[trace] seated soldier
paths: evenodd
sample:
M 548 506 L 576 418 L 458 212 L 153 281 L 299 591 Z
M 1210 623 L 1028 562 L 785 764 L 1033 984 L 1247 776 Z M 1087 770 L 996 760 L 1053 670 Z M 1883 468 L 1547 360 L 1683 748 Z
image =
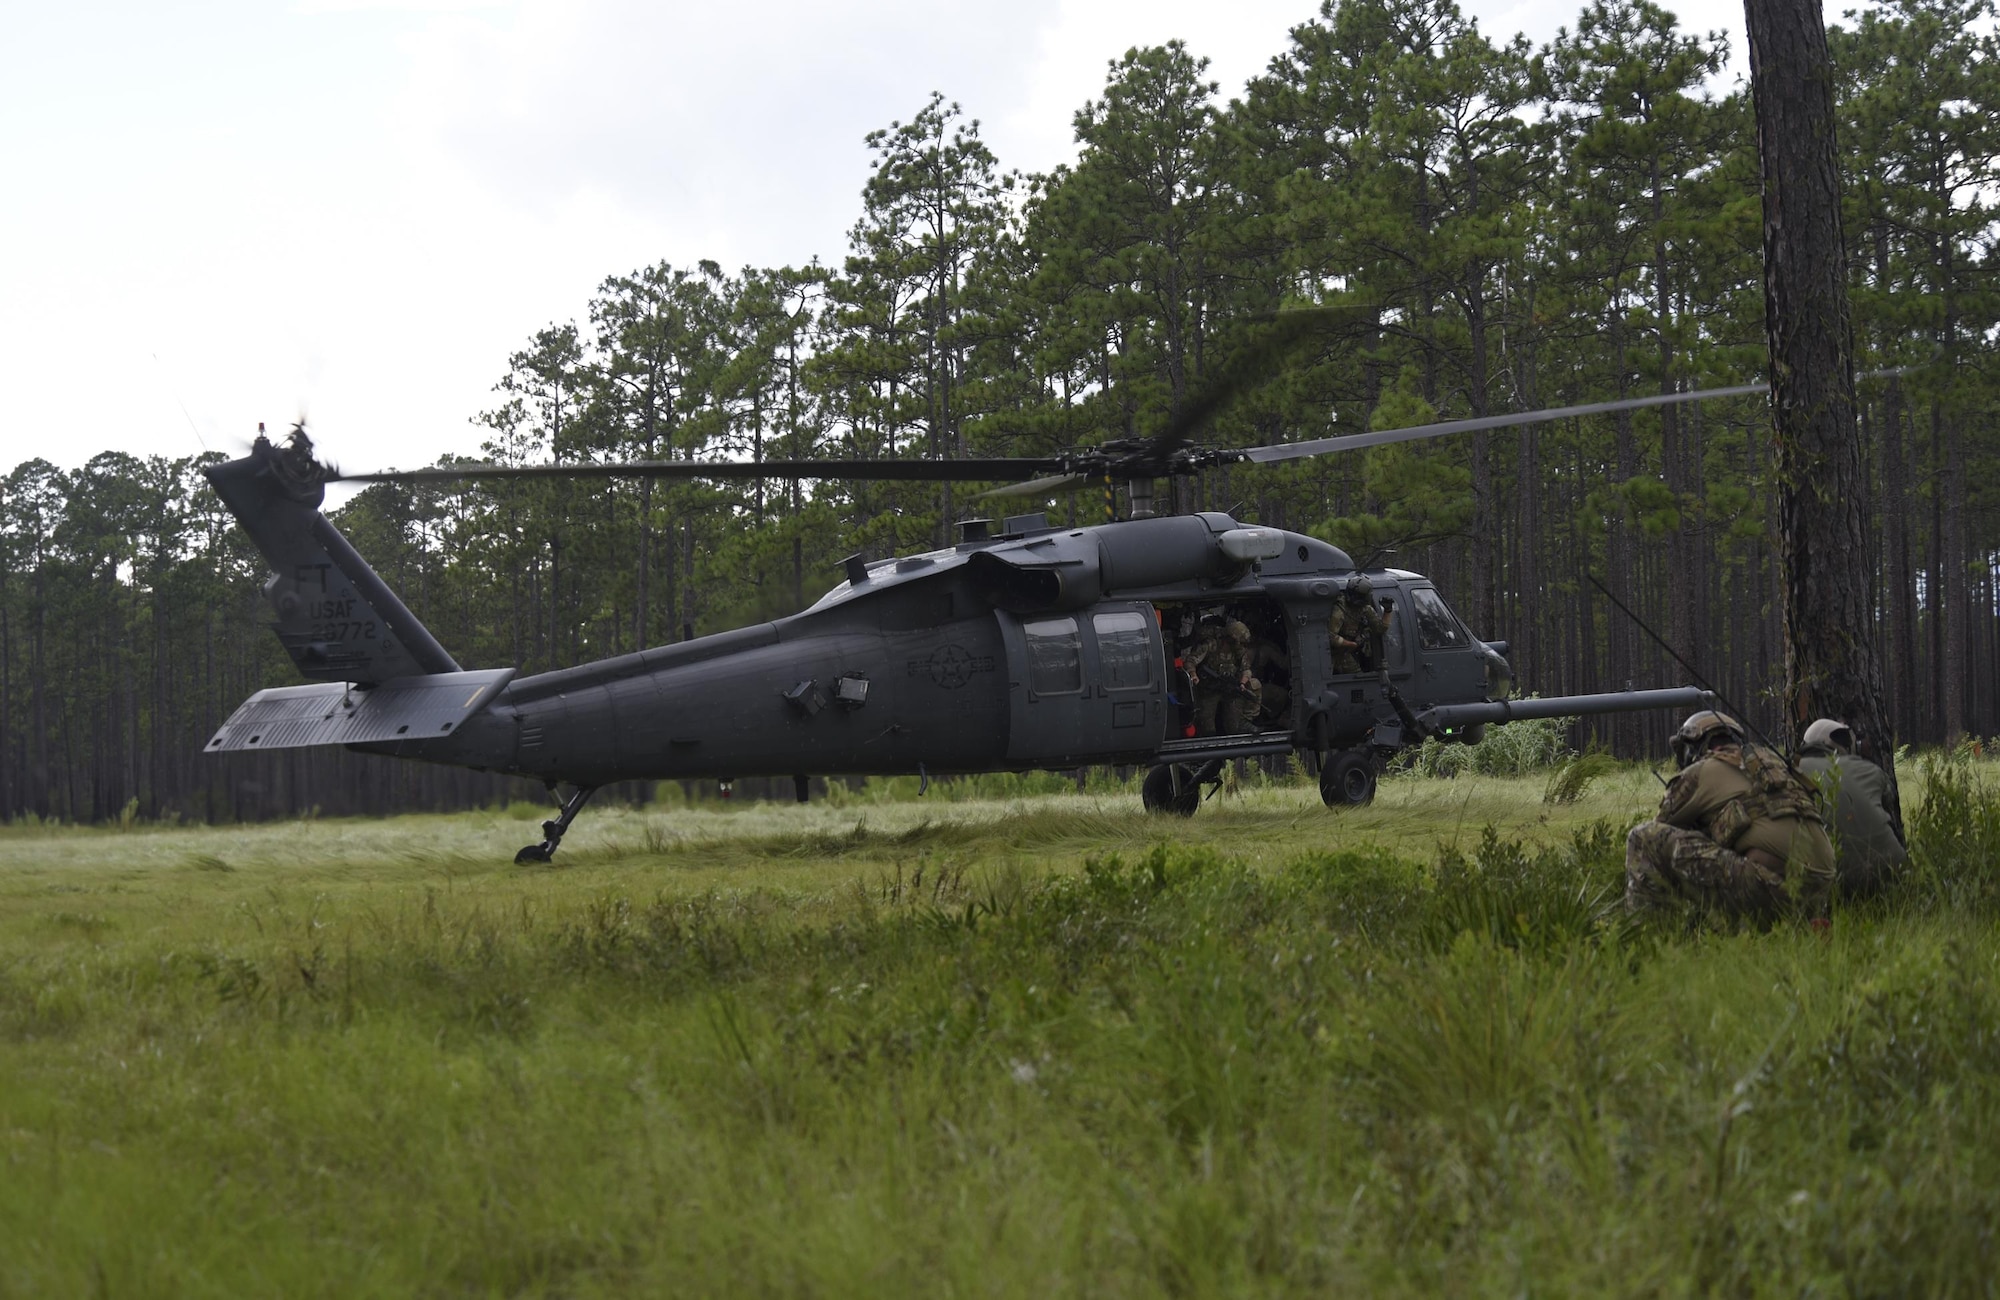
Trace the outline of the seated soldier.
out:
M 1776 752 L 1749 743 L 1736 720 L 1711 709 L 1690 716 L 1674 737 L 1674 753 L 1682 769 L 1668 785 L 1657 819 L 1640 825 L 1628 835 L 1626 908 L 1634 913 L 1661 912 L 1685 903 L 1766 926 L 1783 914 L 1823 918 L 1834 877 L 1834 857 L 1810 782 L 1792 772 Z
M 1184 659 L 1196 692 L 1196 729 L 1198 735 L 1234 734 L 1244 730 L 1246 721 L 1256 710 L 1260 685 L 1251 674 L 1248 655 L 1249 629 L 1239 621 L 1232 621 L 1224 628 L 1217 624 L 1205 624 L 1199 642 Z
M 1290 673 L 1289 658 L 1282 645 L 1282 630 L 1278 641 L 1256 636 L 1249 646 L 1249 665 L 1254 678 L 1260 685 L 1259 709 L 1252 722 L 1282 727 L 1290 699 L 1288 687 Z
M 1819 719 L 1806 728 L 1798 768 L 1818 785 L 1826 805 L 1836 850 L 1839 885 L 1843 897 L 1864 897 L 1881 889 L 1907 862 L 1907 851 L 1888 803 L 1888 780 L 1882 768 L 1854 753 L 1854 734 L 1845 724 L 1832 719 Z

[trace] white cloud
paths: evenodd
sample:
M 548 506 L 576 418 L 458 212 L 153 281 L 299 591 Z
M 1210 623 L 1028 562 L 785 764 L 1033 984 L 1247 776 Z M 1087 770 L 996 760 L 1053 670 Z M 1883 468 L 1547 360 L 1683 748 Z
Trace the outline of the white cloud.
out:
M 13 17 L 0 57 L 0 166 L 11 191 L 0 218 L 0 471 L 33 454 L 74 465 L 103 448 L 181 456 L 198 448 L 173 395 L 178 392 L 212 447 L 308 411 L 327 449 L 347 465 L 412 464 L 477 447 L 466 421 L 484 406 L 509 354 L 548 321 L 581 316 L 595 283 L 654 260 L 771 264 L 841 258 L 868 163 L 863 135 L 920 109 L 934 88 L 963 104 L 1005 166 L 1042 171 L 1073 155 L 1071 117 L 1126 48 L 1183 37 L 1230 97 L 1285 46 L 1288 29 L 1317 12 L 1312 1 L 1240 0 L 1230 7 L 1174 0 L 1022 0 L 1010 5 L 932 0 L 774 1 L 733 6 L 629 0 L 303 0 L 288 9 L 252 0 L 167 5 L 37 6 Z M 1496 36 L 1549 11 L 1475 4 Z M 1724 5 L 1698 25 L 1741 25 Z

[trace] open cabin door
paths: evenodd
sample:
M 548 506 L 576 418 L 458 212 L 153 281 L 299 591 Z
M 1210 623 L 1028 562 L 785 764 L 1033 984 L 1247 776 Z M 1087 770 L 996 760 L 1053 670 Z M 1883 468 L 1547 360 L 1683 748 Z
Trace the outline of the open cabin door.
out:
M 1145 602 L 1107 602 L 1076 613 L 1019 617 L 1000 612 L 1009 668 L 1009 759 L 1027 766 L 1066 766 L 1082 762 L 1151 755 L 1162 737 L 1166 722 L 1164 702 L 1165 673 L 1160 629 L 1152 607 Z

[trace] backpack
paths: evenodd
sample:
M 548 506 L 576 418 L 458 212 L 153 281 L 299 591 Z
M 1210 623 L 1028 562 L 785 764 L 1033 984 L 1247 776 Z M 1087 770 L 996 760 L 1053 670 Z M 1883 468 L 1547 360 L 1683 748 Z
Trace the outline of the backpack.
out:
M 1711 817 L 1708 834 L 1716 843 L 1731 848 L 1757 822 L 1790 818 L 1824 826 L 1817 789 L 1798 779 L 1778 754 L 1756 745 L 1717 747 L 1706 756 L 1741 771 L 1750 781 L 1750 790 L 1726 802 Z

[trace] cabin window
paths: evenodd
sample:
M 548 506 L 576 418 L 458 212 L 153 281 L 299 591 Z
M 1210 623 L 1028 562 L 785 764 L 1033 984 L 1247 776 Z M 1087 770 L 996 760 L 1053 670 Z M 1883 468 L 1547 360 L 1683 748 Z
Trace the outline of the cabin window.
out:
M 1029 690 L 1036 695 L 1043 695 L 1079 692 L 1082 688 L 1082 673 L 1079 626 L 1074 618 L 1066 617 L 1023 624 L 1029 664 Z
M 1416 588 L 1410 594 L 1416 619 L 1420 647 L 1427 650 L 1463 648 L 1469 645 L 1469 638 L 1446 605 L 1432 588 Z
M 1102 686 L 1111 689 L 1132 689 L 1149 687 L 1152 683 L 1152 651 L 1148 616 L 1136 610 L 1094 614 L 1093 621 L 1098 647 Z

